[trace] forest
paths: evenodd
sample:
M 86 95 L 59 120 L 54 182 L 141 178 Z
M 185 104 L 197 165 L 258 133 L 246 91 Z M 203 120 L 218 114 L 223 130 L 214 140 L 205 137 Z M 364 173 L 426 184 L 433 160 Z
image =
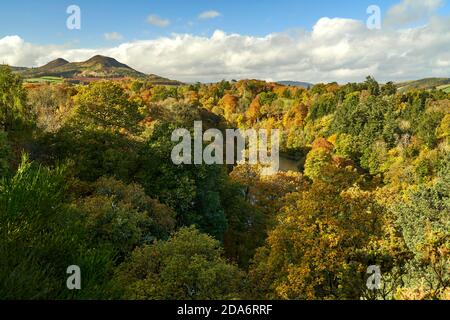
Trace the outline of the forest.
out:
M 26 83 L 6 65 L 0 67 L 0 299 L 201 300 L 251 299 L 258 300 L 419 300 L 450 299 L 450 93 L 437 89 L 399 88 L 392 82 L 381 84 L 369 75 L 365 82 L 342 85 L 337 83 L 317 84 L 308 89 L 255 80 L 223 81 L 211 84 L 155 85 L 141 79 L 97 81 L 88 84 L 52 83 Z M 194 121 L 202 121 L 205 128 L 280 129 L 282 134 L 280 148 L 283 157 L 295 163 L 296 169 L 263 176 L 259 167 L 252 165 L 175 165 L 171 160 L 171 134 L 177 128 L 193 128 Z M 68 290 L 66 269 L 72 265 L 80 266 L 82 290 Z M 381 286 L 374 291 L 367 287 L 367 268 L 372 265 L 379 266 L 382 274 Z

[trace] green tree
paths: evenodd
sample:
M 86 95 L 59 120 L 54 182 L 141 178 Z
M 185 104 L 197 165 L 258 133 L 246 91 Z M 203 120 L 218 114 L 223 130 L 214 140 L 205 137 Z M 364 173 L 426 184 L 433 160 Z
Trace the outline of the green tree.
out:
M 107 248 L 89 243 L 84 229 L 80 227 L 79 216 L 71 210 L 66 201 L 66 188 L 68 184 L 68 177 L 63 166 L 51 169 L 29 162 L 25 156 L 14 177 L 0 179 L 0 256 L 0 299 L 54 299 L 77 298 L 106 298 L 108 294 L 107 285 L 111 270 L 113 256 Z M 70 291 L 65 287 L 66 270 L 69 265 L 78 265 L 83 271 L 83 290 L 78 292 Z
M 141 168 L 137 175 L 139 183 L 146 189 L 147 194 L 154 195 L 163 203 L 171 207 L 176 211 L 178 225 L 185 226 L 196 225 L 202 231 L 222 240 L 227 227 L 227 222 L 220 195 L 226 178 L 226 167 L 219 165 L 174 165 L 171 156 L 171 152 L 176 143 L 171 141 L 171 135 L 176 126 L 167 123 L 156 126 L 151 137 L 147 141 L 146 147 L 141 150 L 140 159 Z
M 336 154 L 344 157 L 348 159 L 357 160 L 359 159 L 360 155 L 359 151 L 360 149 L 358 146 L 358 141 L 352 136 L 348 134 L 342 133 L 344 134 L 339 134 L 336 140 L 336 144 L 335 149 Z
M 7 133 L 5 132 L 0 131 L 0 179 L 6 176 L 9 172 L 10 166 L 10 162 L 12 157 L 10 144 L 7 138 Z
M 331 93 L 327 93 L 317 96 L 312 106 L 310 111 L 310 115 L 313 120 L 318 119 L 335 111 L 337 106 L 337 100 L 335 95 Z
M 201 233 L 194 228 L 183 228 L 166 242 L 158 242 L 152 245 L 136 249 L 129 260 L 121 265 L 116 275 L 117 285 L 125 289 L 123 297 L 129 299 L 157 300 L 162 299 L 176 300 L 227 299 L 240 298 L 243 275 L 236 266 L 230 264 L 223 258 L 220 243 L 209 236 Z
M 93 194 L 79 202 L 77 206 L 83 219 L 83 224 L 87 232 L 92 243 L 102 243 L 106 245 L 110 245 L 118 254 L 121 259 L 137 246 L 151 243 L 157 239 L 166 239 L 175 226 L 175 214 L 171 209 L 165 206 L 145 195 L 143 188 L 135 184 L 127 185 L 112 178 L 102 178 L 93 185 L 95 189 Z
M 443 172 L 437 181 L 431 185 L 421 185 L 416 190 L 409 192 L 408 197 L 404 202 L 397 204 L 394 208 L 394 212 L 397 218 L 397 225 L 402 233 L 408 248 L 413 253 L 413 260 L 406 266 L 407 272 L 403 279 L 405 283 L 404 287 L 401 291 L 403 298 L 424 299 L 436 299 L 448 297 L 450 290 L 450 240 L 449 236 L 450 224 L 450 171 Z
M 437 138 L 437 131 L 444 116 L 442 113 L 436 112 L 428 112 L 422 115 L 417 130 L 417 135 L 428 147 L 432 148 L 436 147 L 438 139 Z
M 111 131 L 98 128 L 86 127 L 81 127 L 69 121 L 64 127 L 54 134 L 48 134 L 39 139 L 39 149 L 44 151 L 41 160 L 51 163 L 59 161 L 69 160 L 73 161 L 75 173 L 79 179 L 86 181 L 94 182 L 103 176 L 111 176 L 130 183 L 140 166 L 139 159 L 139 150 L 144 147 L 143 143 L 126 135 L 118 134 Z
M 388 82 L 384 85 L 383 85 L 381 89 L 382 95 L 387 95 L 385 96 L 394 95 L 397 93 L 397 89 L 396 85 L 392 82 Z
M 365 84 L 366 85 L 369 92 L 372 96 L 376 96 L 380 95 L 380 87 L 378 83 L 372 76 L 368 76 L 366 79 Z
M 122 259 L 137 246 L 152 243 L 155 239 L 166 238 L 175 226 L 175 215 L 171 210 L 146 196 L 143 189 L 137 185 L 132 185 L 126 186 L 121 182 L 111 178 L 102 178 L 95 185 L 95 189 L 94 194 L 82 200 L 77 206 L 83 219 L 84 226 L 89 236 L 90 243 L 99 243 L 110 246 L 118 253 L 118 257 Z
M 13 73 L 9 67 L 0 65 L 0 128 L 6 132 L 18 130 L 31 124 L 33 119 L 33 115 L 30 108 L 28 106 L 26 100 L 26 93 L 23 87 L 21 78 Z
M 75 98 L 75 109 L 74 120 L 78 122 L 81 126 L 86 127 L 106 129 L 114 131 L 122 131 L 134 133 L 139 132 L 139 123 L 143 118 L 139 108 L 139 103 L 131 100 L 129 96 L 125 91 L 118 83 L 102 81 L 93 83 L 86 87 L 82 88 Z

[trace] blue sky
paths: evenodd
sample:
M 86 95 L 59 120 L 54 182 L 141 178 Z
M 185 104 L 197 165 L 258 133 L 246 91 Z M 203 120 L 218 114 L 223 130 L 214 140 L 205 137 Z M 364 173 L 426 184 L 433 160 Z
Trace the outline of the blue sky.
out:
M 38 44 L 60 44 L 69 43 L 76 46 L 95 48 L 106 45 L 108 41 L 104 37 L 104 33 L 117 32 L 124 36 L 123 40 L 151 39 L 176 33 L 188 33 L 198 35 L 210 35 L 217 29 L 230 33 L 260 36 L 302 27 L 309 31 L 320 17 L 338 17 L 364 20 L 366 16 L 366 7 L 375 3 L 384 11 L 397 2 L 396 0 L 317 0 L 313 1 L 291 0 L 165 0 L 130 0 L 126 1 L 110 0 L 73 0 L 69 1 L 45 0 L 2 1 L 0 16 L 0 37 L 8 35 L 18 35 L 30 42 Z M 66 9 L 70 4 L 77 4 L 82 10 L 82 29 L 78 31 L 70 31 L 64 26 L 67 18 Z M 151 25 L 145 21 L 152 14 L 170 20 L 170 25 L 163 28 Z M 221 16 L 208 20 L 198 20 L 198 14 L 210 10 L 220 11 Z M 448 7 L 444 6 L 440 12 L 448 12 Z
M 110 56 L 140 71 L 188 82 L 255 78 L 267 80 L 294 80 L 312 82 L 337 82 L 362 81 L 369 74 L 381 81 L 399 81 L 430 77 L 450 77 L 450 0 L 211 0 L 15 0 L 2 2 L 0 9 L 0 62 L 15 66 L 36 67 L 60 57 L 72 61 L 82 61 L 98 54 Z M 70 4 L 81 7 L 81 30 L 68 30 L 65 24 L 69 15 L 65 12 Z M 367 9 L 371 4 L 381 8 L 381 29 L 367 28 Z M 212 19 L 199 19 L 199 15 L 208 11 L 217 13 Z M 149 23 L 149 16 L 154 16 L 153 23 Z

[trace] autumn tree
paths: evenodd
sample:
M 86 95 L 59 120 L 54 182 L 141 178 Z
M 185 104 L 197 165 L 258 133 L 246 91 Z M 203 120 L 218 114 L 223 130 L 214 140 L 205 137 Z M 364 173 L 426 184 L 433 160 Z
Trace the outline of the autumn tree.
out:
M 266 245 L 259 250 L 256 256 L 250 273 L 253 293 L 258 297 L 270 299 L 358 299 L 362 296 L 365 285 L 365 274 L 367 266 L 377 257 L 370 254 L 369 243 L 381 233 L 383 210 L 372 198 L 369 192 L 362 191 L 358 188 L 342 189 L 322 181 L 316 181 L 307 192 L 290 194 L 286 202 L 286 206 L 282 209 L 278 225 L 269 235 Z
M 253 101 L 252 101 L 246 114 L 251 124 L 253 124 L 259 120 L 261 116 L 261 107 L 260 100 L 259 96 L 252 100 Z
M 65 85 L 44 84 L 39 86 L 28 88 L 28 99 L 30 105 L 37 117 L 37 127 L 46 132 L 52 131 L 53 132 L 61 128 L 68 117 L 73 106 L 72 96 L 76 93 L 75 89 Z
M 161 241 L 135 250 L 128 261 L 121 265 L 116 275 L 116 280 L 119 286 L 124 289 L 123 298 L 130 299 L 146 300 L 151 299 L 187 300 L 228 299 L 239 298 L 241 294 L 242 280 L 243 275 L 236 266 L 230 264 L 223 258 L 220 243 L 209 236 L 201 233 L 194 228 L 182 228 L 166 242 Z
M 137 246 L 151 243 L 157 239 L 166 239 L 175 226 L 175 213 L 169 208 L 152 199 L 146 195 L 142 187 L 136 184 L 126 185 L 120 181 L 110 178 L 101 178 L 94 185 L 93 194 L 81 200 L 76 206 L 84 220 L 83 221 L 84 225 L 90 236 L 90 241 L 97 243 L 102 243 L 111 245 L 117 253 L 119 257 L 123 257 Z
M 105 129 L 117 131 L 136 133 L 139 129 L 139 122 L 143 119 L 139 109 L 139 103 L 130 100 L 128 95 L 120 85 L 114 82 L 96 82 L 82 89 L 75 97 L 75 111 L 74 118 L 80 125 L 85 127 Z
M 229 227 L 226 234 L 225 241 L 225 246 L 226 252 L 243 266 L 248 266 L 248 263 L 258 247 L 262 246 L 269 230 L 271 230 L 276 223 L 277 215 L 279 211 L 283 206 L 285 202 L 285 197 L 290 193 L 305 189 L 307 185 L 307 183 L 301 174 L 293 172 L 280 172 L 276 174 L 267 176 L 261 174 L 261 168 L 249 165 L 239 165 L 231 172 L 230 176 L 233 188 L 238 189 L 224 190 L 228 201 L 224 201 Z M 232 190 L 233 194 L 229 194 Z

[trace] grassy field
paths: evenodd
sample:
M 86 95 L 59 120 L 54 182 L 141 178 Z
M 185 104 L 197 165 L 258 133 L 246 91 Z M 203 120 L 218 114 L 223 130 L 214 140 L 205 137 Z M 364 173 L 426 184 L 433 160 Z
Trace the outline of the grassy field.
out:
M 447 93 L 450 93 L 450 85 L 442 85 L 444 86 L 439 86 L 438 89 L 442 90 Z
M 45 77 L 34 78 L 30 78 L 25 80 L 25 82 L 32 83 L 59 83 L 63 81 L 63 78 L 59 77 L 47 76 L 43 76 Z

